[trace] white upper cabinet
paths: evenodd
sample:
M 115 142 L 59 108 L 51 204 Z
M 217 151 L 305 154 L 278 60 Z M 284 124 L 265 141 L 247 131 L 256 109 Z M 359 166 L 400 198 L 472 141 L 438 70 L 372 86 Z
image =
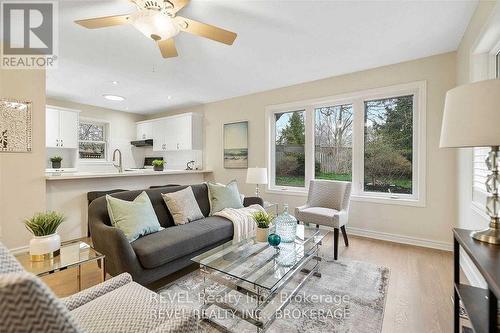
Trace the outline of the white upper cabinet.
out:
M 203 138 L 202 125 L 203 119 L 201 115 L 192 113 L 187 113 L 185 114 L 162 118 L 152 121 L 153 151 L 169 151 L 192 150 L 202 150 L 202 136 Z
M 137 133 L 136 138 L 137 140 L 141 140 L 152 139 L 153 137 L 153 123 L 149 121 L 147 122 L 141 122 L 137 123 Z
M 69 148 L 74 149 L 78 148 L 78 122 L 79 120 L 78 111 L 65 110 L 48 107 L 46 110 L 46 147 L 55 148 Z

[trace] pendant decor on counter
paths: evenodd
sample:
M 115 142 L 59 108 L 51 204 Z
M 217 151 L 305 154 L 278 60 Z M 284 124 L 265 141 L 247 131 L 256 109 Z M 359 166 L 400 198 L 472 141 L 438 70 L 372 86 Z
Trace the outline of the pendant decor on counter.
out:
M 32 103 L 0 98 L 0 152 L 31 152 L 32 148 Z
M 297 219 L 288 213 L 288 204 L 285 203 L 283 213 L 276 217 L 275 221 L 276 229 L 276 234 L 280 236 L 281 240 L 281 243 L 287 243 L 294 242 L 296 237 L 297 227 Z

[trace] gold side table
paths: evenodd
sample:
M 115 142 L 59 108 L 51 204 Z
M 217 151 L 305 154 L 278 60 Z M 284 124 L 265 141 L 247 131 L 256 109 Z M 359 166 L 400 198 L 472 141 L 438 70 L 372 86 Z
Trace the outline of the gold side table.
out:
M 82 291 L 82 282 L 81 265 L 93 261 L 98 261 L 101 267 L 102 273 L 102 281 L 104 282 L 106 278 L 105 260 L 105 256 L 96 251 L 88 244 L 82 241 L 72 241 L 61 244 L 60 254 L 52 259 L 48 259 L 43 261 L 31 261 L 30 256 L 28 252 L 19 254 L 14 257 L 21 263 L 25 270 L 39 277 L 45 276 L 51 274 L 74 267 L 77 267 L 77 272 L 78 290 Z

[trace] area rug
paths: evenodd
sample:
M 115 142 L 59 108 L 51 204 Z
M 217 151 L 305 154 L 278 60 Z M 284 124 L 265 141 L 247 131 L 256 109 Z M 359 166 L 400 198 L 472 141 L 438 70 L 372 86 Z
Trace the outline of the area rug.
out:
M 389 269 L 371 264 L 357 261 L 341 260 L 335 262 L 323 262 L 321 268 L 322 278 L 311 276 L 298 293 L 291 301 L 267 330 L 267 332 L 339 332 L 374 333 L 381 332 L 389 278 Z M 165 301 L 172 302 L 191 309 L 198 313 L 203 300 L 204 284 L 203 276 L 199 271 L 195 271 L 162 288 L 158 291 Z M 232 331 L 240 333 L 249 332 L 256 332 L 255 327 L 235 316 L 228 315 L 227 311 L 213 305 L 207 310 L 207 314 L 214 318 Z M 215 295 L 226 287 L 211 281 L 207 279 L 206 293 Z M 255 300 L 247 298 L 225 298 L 237 304 L 242 308 L 250 307 Z M 203 323 L 201 331 L 210 332 L 219 332 L 216 328 Z M 293 289 L 293 278 L 289 284 Z M 286 287 L 282 293 L 286 293 Z

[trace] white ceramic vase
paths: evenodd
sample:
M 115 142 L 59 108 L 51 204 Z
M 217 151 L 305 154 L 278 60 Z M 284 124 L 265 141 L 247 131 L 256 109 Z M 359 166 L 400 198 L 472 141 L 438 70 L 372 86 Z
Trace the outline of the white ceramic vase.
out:
M 256 241 L 261 242 L 267 242 L 268 240 L 269 232 L 269 228 L 258 228 L 257 226 L 256 233 Z
M 49 259 L 54 256 L 58 254 L 60 249 L 61 244 L 61 240 L 60 236 L 56 233 L 50 235 L 44 236 L 35 236 L 30 240 L 29 249 L 30 255 L 33 261 L 39 261 Z

